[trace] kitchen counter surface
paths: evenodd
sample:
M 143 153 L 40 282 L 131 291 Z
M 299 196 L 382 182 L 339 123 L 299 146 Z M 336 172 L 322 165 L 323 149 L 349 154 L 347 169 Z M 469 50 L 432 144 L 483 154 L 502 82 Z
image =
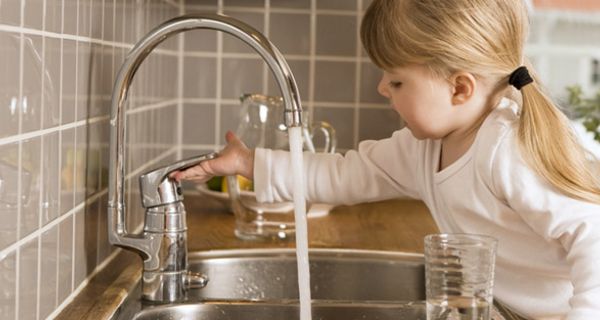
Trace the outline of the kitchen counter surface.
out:
M 314 248 L 339 248 L 395 251 L 423 253 L 423 237 L 428 234 L 437 232 L 437 228 L 423 202 L 412 200 L 392 200 L 382 202 L 334 207 L 327 216 L 308 218 L 309 238 L 309 247 Z M 122 249 L 104 269 L 97 273 L 66 308 L 58 315 L 56 319 L 109 319 L 141 277 L 141 260 L 136 254 Z M 201 251 L 223 249 L 256 248 L 294 248 L 295 242 L 264 242 L 244 241 L 236 238 L 233 233 L 234 225 L 234 217 L 219 202 L 197 195 L 186 195 L 185 202 L 187 213 L 189 251 Z

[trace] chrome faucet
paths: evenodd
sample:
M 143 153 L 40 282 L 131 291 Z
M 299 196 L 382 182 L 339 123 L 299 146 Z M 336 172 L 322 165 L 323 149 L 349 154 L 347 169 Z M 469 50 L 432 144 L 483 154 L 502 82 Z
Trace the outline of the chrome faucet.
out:
M 284 122 L 289 127 L 302 125 L 302 112 L 297 85 L 288 64 L 275 46 L 257 30 L 242 22 L 227 16 L 212 14 L 196 14 L 178 17 L 165 22 L 151 31 L 134 46 L 127 56 L 117 76 L 112 95 L 111 117 L 109 185 L 108 196 L 108 229 L 110 243 L 137 252 L 142 257 L 144 264 L 142 279 L 142 299 L 158 303 L 182 301 L 186 299 L 186 290 L 191 287 L 203 287 L 209 281 L 206 277 L 188 272 L 187 267 L 187 238 L 185 214 L 180 184 L 169 177 L 169 173 L 189 167 L 208 159 L 214 158 L 217 154 L 208 154 L 178 162 L 147 173 L 140 177 L 140 190 L 142 194 L 142 202 L 147 211 L 143 234 L 129 234 L 125 224 L 124 181 L 124 160 L 125 112 L 124 108 L 130 86 L 137 70 L 145 58 L 164 40 L 183 31 L 198 29 L 211 29 L 228 33 L 240 39 L 255 49 L 266 62 L 274 75 L 282 94 L 285 105 Z

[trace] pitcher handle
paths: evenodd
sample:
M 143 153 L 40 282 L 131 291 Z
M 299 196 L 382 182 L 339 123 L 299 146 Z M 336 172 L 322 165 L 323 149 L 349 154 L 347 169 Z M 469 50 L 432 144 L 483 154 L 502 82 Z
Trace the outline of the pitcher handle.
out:
M 312 126 L 311 139 L 317 130 L 324 134 L 325 140 L 324 151 L 322 152 L 329 153 L 335 153 L 336 148 L 337 144 L 336 132 L 333 126 L 329 123 L 325 121 L 315 121 L 311 124 Z

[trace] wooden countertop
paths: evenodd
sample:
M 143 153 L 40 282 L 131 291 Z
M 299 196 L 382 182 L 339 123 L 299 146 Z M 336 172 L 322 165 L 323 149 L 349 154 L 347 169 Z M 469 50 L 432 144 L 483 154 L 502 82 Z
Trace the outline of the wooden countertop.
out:
M 309 246 L 313 248 L 341 248 L 397 251 L 417 253 L 423 253 L 423 237 L 428 234 L 437 232 L 437 228 L 423 202 L 412 200 L 392 200 L 381 202 L 335 207 L 327 216 L 308 218 L 309 238 Z M 121 250 L 115 258 L 101 271 L 92 278 L 86 286 L 62 312 L 58 315 L 56 319 L 109 319 L 116 309 L 123 301 L 141 277 L 141 259 L 131 251 Z M 296 246 L 293 241 L 277 242 L 243 241 L 234 236 L 234 216 L 215 200 L 195 195 L 186 195 L 185 203 L 187 212 L 188 234 L 188 251 L 200 251 L 222 249 L 257 248 L 283 248 Z

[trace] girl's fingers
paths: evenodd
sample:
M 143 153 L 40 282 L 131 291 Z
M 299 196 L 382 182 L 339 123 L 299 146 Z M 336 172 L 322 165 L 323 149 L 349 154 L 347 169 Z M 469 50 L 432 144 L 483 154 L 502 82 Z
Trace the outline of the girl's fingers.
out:
M 237 138 L 234 133 L 230 130 L 229 129 L 226 133 L 225 138 L 226 138 L 226 142 L 229 143 L 236 139 Z
M 174 178 L 178 181 L 185 180 L 189 180 L 194 179 L 198 176 L 200 176 L 200 174 L 198 174 L 197 170 L 194 169 L 197 167 L 193 167 L 184 171 L 177 171 Z

